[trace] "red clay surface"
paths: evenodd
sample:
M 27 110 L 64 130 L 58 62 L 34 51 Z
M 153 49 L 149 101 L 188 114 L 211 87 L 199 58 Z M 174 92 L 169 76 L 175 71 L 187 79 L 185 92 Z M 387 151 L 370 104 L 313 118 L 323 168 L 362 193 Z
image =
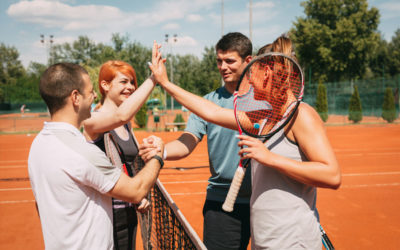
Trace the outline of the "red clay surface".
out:
M 343 177 L 342 186 L 337 191 L 332 190 L 318 189 L 318 206 L 322 224 L 337 249 L 400 249 L 400 243 L 400 137 L 400 124 L 396 125 L 364 125 L 342 126 L 328 126 L 327 131 L 342 169 Z M 35 135 L 18 134 L 20 135 L 0 135 L 0 249 L 44 249 L 40 223 L 35 207 L 33 196 L 28 178 L 27 165 L 27 159 L 30 145 Z M 202 210 L 207 182 L 209 175 L 206 143 L 204 140 L 188 158 L 178 161 L 167 162 L 160 175 L 160 179 L 176 203 L 198 234 L 202 239 Z M 176 138 L 182 132 L 160 133 L 153 133 L 163 138 L 167 142 Z M 149 132 L 134 132 L 139 139 L 148 136 Z

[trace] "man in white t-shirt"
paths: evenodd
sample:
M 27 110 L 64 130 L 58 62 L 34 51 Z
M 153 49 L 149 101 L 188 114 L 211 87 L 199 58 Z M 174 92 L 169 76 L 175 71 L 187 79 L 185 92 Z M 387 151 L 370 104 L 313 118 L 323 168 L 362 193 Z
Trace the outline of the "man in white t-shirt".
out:
M 43 74 L 39 84 L 40 93 L 47 105 L 51 115 L 51 122 L 45 123 L 44 127 L 34 140 L 31 147 L 28 162 L 29 176 L 39 212 L 46 249 L 113 249 L 111 196 L 134 203 L 139 203 L 149 191 L 154 184 L 163 163 L 161 157 L 164 145 L 160 139 L 155 137 L 150 138 L 159 146 L 160 151 L 155 158 L 148 161 L 144 169 L 132 178 L 122 173 L 120 168 L 113 166 L 103 152 L 95 145 L 87 143 L 79 129 L 83 120 L 90 117 L 91 105 L 96 96 L 88 74 L 81 66 L 69 63 L 61 63 L 50 66 Z

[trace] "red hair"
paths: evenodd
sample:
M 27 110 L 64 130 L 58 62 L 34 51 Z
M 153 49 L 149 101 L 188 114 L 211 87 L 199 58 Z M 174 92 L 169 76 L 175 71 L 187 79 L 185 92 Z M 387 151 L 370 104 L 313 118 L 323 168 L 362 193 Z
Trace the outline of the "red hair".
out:
M 117 73 L 118 72 L 119 72 L 127 76 L 132 84 L 136 87 L 134 88 L 137 89 L 137 80 L 135 71 L 132 66 L 127 63 L 123 61 L 115 60 L 111 60 L 106 62 L 101 66 L 99 74 L 99 80 L 98 82 L 99 86 L 99 90 L 102 96 L 101 101 L 102 104 L 103 102 L 105 97 L 105 93 L 103 88 L 102 87 L 100 82 L 105 81 L 109 83 L 116 77 Z

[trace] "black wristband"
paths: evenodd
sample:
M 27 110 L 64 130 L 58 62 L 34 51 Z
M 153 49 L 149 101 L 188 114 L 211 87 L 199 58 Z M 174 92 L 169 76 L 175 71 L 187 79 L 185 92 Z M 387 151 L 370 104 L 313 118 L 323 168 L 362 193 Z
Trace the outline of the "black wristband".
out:
M 160 169 L 164 166 L 164 162 L 162 158 L 160 156 L 156 155 L 155 155 L 151 158 L 154 159 L 155 159 L 159 161 L 160 165 Z

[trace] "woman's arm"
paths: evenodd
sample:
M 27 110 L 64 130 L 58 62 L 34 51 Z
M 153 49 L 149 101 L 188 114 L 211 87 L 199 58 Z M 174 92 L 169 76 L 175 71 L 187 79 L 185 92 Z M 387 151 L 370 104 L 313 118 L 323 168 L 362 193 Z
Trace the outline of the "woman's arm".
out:
M 158 46 L 156 42 L 154 42 L 153 51 L 152 61 L 152 65 L 150 65 L 150 69 L 152 70 L 155 80 L 176 100 L 188 109 L 203 119 L 209 122 L 228 128 L 232 129 L 237 130 L 236 122 L 233 110 L 220 107 L 212 102 L 205 99 L 189 92 L 181 88 L 174 84 L 169 81 L 164 63 L 165 61 L 161 56 L 161 54 L 158 50 Z
M 118 107 L 112 110 L 108 110 L 97 112 L 92 112 L 91 117 L 83 122 L 86 134 L 92 139 L 96 139 L 99 134 L 111 130 L 129 122 L 139 110 L 144 103 L 147 99 L 153 89 L 155 84 L 151 78 L 149 78 L 133 93 Z
M 253 158 L 262 164 L 276 169 L 292 178 L 309 185 L 335 189 L 339 188 L 341 181 L 341 175 L 340 168 L 327 136 L 322 122 L 319 116 L 312 107 L 306 104 L 302 103 L 299 108 L 297 116 L 291 129 L 293 136 L 308 160 L 304 162 L 299 162 L 271 152 L 265 146 L 260 140 L 246 136 L 238 136 L 241 140 L 238 146 L 249 146 L 239 151 L 240 154 L 245 154 L 243 158 Z

